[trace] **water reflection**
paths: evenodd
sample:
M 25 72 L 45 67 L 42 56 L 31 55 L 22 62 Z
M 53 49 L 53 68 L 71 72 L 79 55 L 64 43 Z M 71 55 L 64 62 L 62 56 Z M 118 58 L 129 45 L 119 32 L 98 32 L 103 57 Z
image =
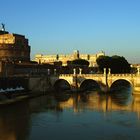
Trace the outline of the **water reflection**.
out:
M 32 111 L 37 113 L 40 112 L 45 111 L 49 111 L 51 110 L 55 112 L 63 112 L 64 109 L 73 109 L 73 111 L 78 113 L 79 112 L 87 110 L 99 110 L 104 112 L 108 111 L 123 110 L 131 111 L 135 110 L 136 113 L 140 112 L 140 96 L 132 95 L 131 90 L 127 89 L 121 89 L 123 90 L 118 90 L 104 94 L 106 93 L 101 93 L 98 91 L 83 92 L 77 93 L 71 94 L 73 93 L 64 93 L 64 92 L 57 94 L 49 95 L 37 98 L 30 101 L 30 104 Z
M 111 92 L 110 93 L 111 97 L 113 102 L 119 106 L 126 106 L 132 104 L 133 98 L 131 88 L 121 88 L 121 89 Z
M 116 109 L 120 109 L 121 106 L 122 110 L 124 107 L 128 107 L 128 105 L 131 105 L 133 100 L 132 93 L 131 93 L 127 90 L 120 90 L 122 91 L 117 91 L 112 93 L 112 92 L 107 94 L 103 94 L 99 92 L 95 91 L 89 92 L 85 92 L 72 95 L 74 96 L 69 96 L 66 101 L 61 101 L 60 103 L 58 99 L 59 105 L 62 108 L 69 107 L 74 109 L 74 111 L 78 112 L 79 110 L 81 111 L 87 109 L 97 110 L 101 110 L 105 112 L 106 111 Z M 63 94 L 62 95 L 63 97 Z
M 57 93 L 54 94 L 55 99 L 60 102 L 64 102 L 68 101 L 71 96 L 71 94 L 64 92 L 60 93 L 59 94 Z
M 135 126 L 133 129 L 140 129 L 139 125 L 135 124 L 136 120 L 139 120 L 140 114 L 140 96 L 132 95 L 131 90 L 127 89 L 121 89 L 114 91 L 107 94 L 96 91 L 77 93 L 73 94 L 68 92 L 64 93 L 55 94 L 47 95 L 32 99 L 6 107 L 0 109 L 0 140 L 38 140 L 42 136 L 44 136 L 44 139 L 56 139 L 59 135 L 63 139 L 67 139 L 69 132 L 73 131 L 69 138 L 72 139 L 76 139 L 74 134 L 77 132 L 77 138 L 82 139 L 87 139 L 91 130 L 91 132 L 95 131 L 94 138 L 107 139 L 103 136 L 110 136 L 110 139 L 114 138 L 114 135 L 119 136 L 115 133 L 116 129 L 116 125 L 118 127 L 117 131 L 122 130 L 122 124 L 126 125 L 132 123 L 132 127 Z M 128 113 L 120 115 L 120 111 L 124 111 Z M 101 132 L 104 132 L 102 138 L 100 135 Z M 113 127 L 114 131 L 115 132 L 111 132 Z M 129 117 L 125 114 L 129 113 Z M 138 137 L 139 133 L 136 134 Z M 119 135 L 121 140 L 122 137 Z
M 28 137 L 30 130 L 30 116 L 29 107 L 27 103 L 23 102 L 11 106 L 5 107 L 0 108 L 0 140 L 24 140 Z

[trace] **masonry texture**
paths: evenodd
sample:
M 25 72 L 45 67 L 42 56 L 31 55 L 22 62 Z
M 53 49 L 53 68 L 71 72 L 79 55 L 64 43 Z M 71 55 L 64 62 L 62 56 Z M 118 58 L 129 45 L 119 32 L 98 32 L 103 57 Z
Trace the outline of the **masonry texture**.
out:
M 19 61 L 30 61 L 30 47 L 28 43 L 28 39 L 25 38 L 25 36 L 17 34 L 11 34 L 7 32 L 1 31 L 0 34 L 0 60 L 5 61 L 9 61 L 7 62 L 12 61 L 12 62 Z

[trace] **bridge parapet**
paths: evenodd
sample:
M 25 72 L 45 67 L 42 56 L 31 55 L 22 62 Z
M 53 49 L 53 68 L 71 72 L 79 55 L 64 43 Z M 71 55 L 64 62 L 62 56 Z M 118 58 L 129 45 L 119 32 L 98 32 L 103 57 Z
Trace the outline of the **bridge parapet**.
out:
M 115 76 L 120 77 L 124 76 L 128 77 L 128 76 L 132 77 L 133 76 L 134 77 L 139 75 L 135 74 L 110 74 L 107 76 Z
M 60 74 L 59 77 L 70 77 L 74 76 L 74 74 Z
M 87 77 L 104 77 L 106 75 L 102 74 L 79 74 L 76 76 Z
M 103 77 L 106 75 L 104 74 L 61 74 L 58 76 L 63 77 L 68 77 L 73 76 L 77 76 L 80 77 L 78 76 L 89 77 Z M 126 77 L 140 77 L 140 75 L 136 74 L 109 74 L 106 76 L 110 77 L 108 76 L 112 77 L 110 76 L 114 77 L 118 76 L 116 77 L 123 77 L 121 76 Z
M 102 74 L 75 74 L 77 75 L 73 74 L 60 74 L 59 77 L 70 77 L 74 76 L 81 77 L 104 77 L 106 75 Z
M 60 77 L 58 78 L 63 79 L 69 82 L 71 86 L 72 85 L 78 85 L 76 86 L 80 87 L 81 83 L 86 80 L 92 80 L 97 82 L 98 83 L 103 83 L 105 86 L 106 80 L 106 75 L 102 74 L 62 74 L 58 76 Z
M 95 81 L 101 85 L 106 85 L 106 87 L 110 88 L 113 83 L 119 80 L 123 80 L 127 81 L 132 85 L 133 89 L 138 91 L 139 90 L 140 92 L 140 73 L 139 75 L 137 74 L 110 74 L 112 73 L 105 75 L 107 74 L 83 74 L 79 73 L 81 74 L 64 74 L 56 75 L 53 77 L 52 75 L 51 81 L 54 81 L 50 83 L 52 83 L 52 86 L 56 81 L 57 80 L 62 79 L 67 81 L 71 86 L 78 85 L 80 86 L 82 82 L 83 83 L 86 80 L 91 80 Z

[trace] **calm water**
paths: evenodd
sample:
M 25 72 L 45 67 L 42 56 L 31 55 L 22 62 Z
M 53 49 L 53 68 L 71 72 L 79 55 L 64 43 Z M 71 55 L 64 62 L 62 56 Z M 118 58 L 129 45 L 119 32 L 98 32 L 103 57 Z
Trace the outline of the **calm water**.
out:
M 125 91 L 119 91 L 115 93 L 110 93 L 110 95 L 101 94 L 97 92 L 74 94 L 65 94 L 48 96 L 44 96 L 28 100 L 5 107 L 0 107 L 0 140 L 88 140 L 92 139 L 103 140 L 123 140 L 121 139 L 130 140 L 136 140 L 140 139 L 140 96 L 132 96 L 132 94 Z

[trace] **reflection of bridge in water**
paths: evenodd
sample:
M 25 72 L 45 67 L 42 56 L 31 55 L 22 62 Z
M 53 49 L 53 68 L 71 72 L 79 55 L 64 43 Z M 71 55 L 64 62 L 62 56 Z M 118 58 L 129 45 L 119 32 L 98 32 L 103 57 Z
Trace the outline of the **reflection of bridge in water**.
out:
M 63 75 L 56 76 L 52 76 L 51 79 L 51 84 L 56 88 L 64 87 L 74 88 L 87 89 L 91 87 L 98 87 L 105 91 L 113 87 L 123 85 L 127 86 L 131 86 L 132 87 L 134 91 L 140 91 L 140 74 L 107 74 L 61 74 Z
M 138 116 L 139 119 L 140 117 L 140 100 L 139 96 L 135 95 L 132 96 L 132 95 L 128 93 L 122 94 L 120 93 L 117 97 L 117 94 L 114 98 L 114 96 L 104 94 L 100 95 L 98 92 L 94 91 L 94 92 L 87 93 L 87 94 L 82 92 L 82 95 L 81 93 L 70 97 L 70 98 L 65 101 L 61 101 L 59 102 L 59 106 L 64 109 L 65 108 L 73 108 L 74 110 L 74 112 L 81 112 L 87 110 L 87 109 L 92 110 L 99 110 L 105 112 L 118 111 L 122 110 L 123 112 L 124 110 L 130 112 L 136 112 Z

